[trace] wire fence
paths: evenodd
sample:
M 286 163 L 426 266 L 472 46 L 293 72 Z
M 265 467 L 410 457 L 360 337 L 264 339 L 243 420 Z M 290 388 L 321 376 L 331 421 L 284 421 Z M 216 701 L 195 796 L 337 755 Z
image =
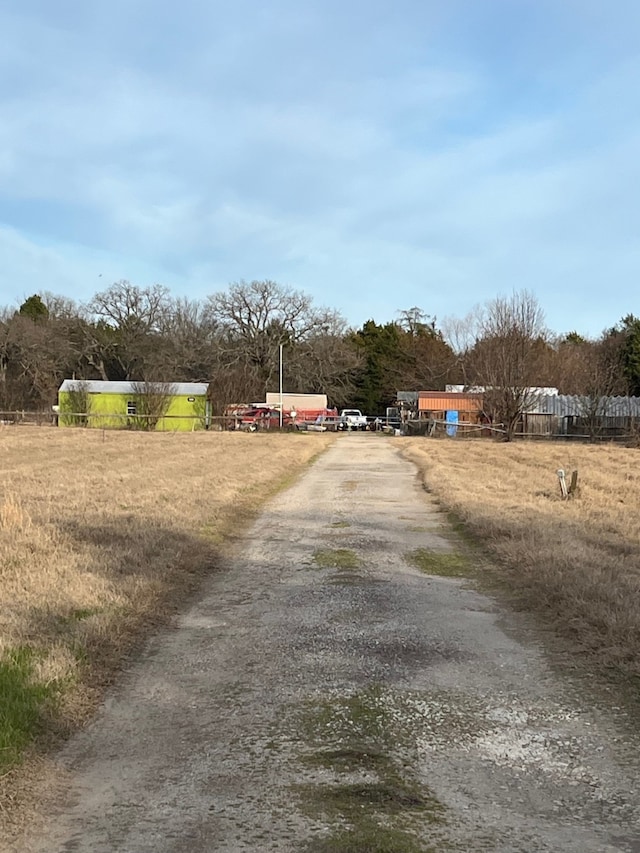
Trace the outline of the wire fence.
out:
M 559 418 L 542 428 L 539 419 L 534 423 L 525 417 L 511 434 L 514 439 L 534 441 L 560 441 L 640 443 L 640 420 L 633 418 L 603 418 L 599 422 L 589 424 L 578 418 Z M 503 424 L 472 423 L 463 421 L 452 422 L 442 419 L 424 418 L 404 420 L 401 431 L 403 435 L 458 439 L 504 438 L 508 432 Z
M 57 425 L 57 415 L 50 411 L 36 411 L 13 410 L 9 411 L 0 411 L 0 425 L 35 425 L 39 426 L 48 425 Z
M 35 411 L 0 411 L 0 426 L 52 426 L 66 428 L 109 429 L 125 429 L 143 431 L 192 431 L 212 428 L 218 430 L 235 428 L 235 419 L 226 416 L 169 414 L 129 414 L 120 412 L 102 413 Z
M 204 430 L 219 431 L 276 432 L 281 430 L 278 418 L 247 418 L 238 414 L 216 415 L 146 414 L 65 412 L 12 410 L 0 412 L 0 427 L 27 426 L 97 429 L 118 429 L 147 432 L 192 432 Z M 524 420 L 512 434 L 513 438 L 538 441 L 550 440 L 602 442 L 634 442 L 640 445 L 640 418 L 604 418 L 602 423 L 588 426 L 579 419 L 560 418 L 543 426 L 539 415 L 533 429 L 531 420 Z M 398 435 L 465 440 L 470 439 L 505 438 L 507 431 L 503 424 L 474 423 L 462 421 L 454 422 L 433 418 L 406 419 L 378 417 L 367 417 L 366 431 Z M 333 432 L 349 429 L 337 418 L 306 420 L 302 417 L 283 424 L 282 431 Z

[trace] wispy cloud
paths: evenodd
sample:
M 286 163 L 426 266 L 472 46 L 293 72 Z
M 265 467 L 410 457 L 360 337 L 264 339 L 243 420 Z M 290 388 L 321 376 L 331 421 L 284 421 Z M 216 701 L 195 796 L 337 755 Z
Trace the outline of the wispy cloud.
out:
M 87 298 L 109 277 L 162 281 L 181 293 L 202 295 L 238 278 L 271 277 L 301 288 L 344 311 L 352 322 L 391 318 L 399 308 L 417 304 L 433 315 L 464 313 L 475 303 L 523 285 L 537 292 L 553 327 L 595 333 L 632 310 L 639 262 L 634 225 L 638 218 L 639 64 L 633 34 L 640 22 L 640 9 L 624 0 L 606 8 L 594 0 L 507 0 L 432 2 L 420 0 L 297 3 L 281 0 L 265 6 L 252 0 L 229 4 L 189 0 L 179 7 L 145 0 L 56 4 L 11 0 L 0 11 L 0 239 L 3 261 L 0 292 L 6 302 L 43 288 Z

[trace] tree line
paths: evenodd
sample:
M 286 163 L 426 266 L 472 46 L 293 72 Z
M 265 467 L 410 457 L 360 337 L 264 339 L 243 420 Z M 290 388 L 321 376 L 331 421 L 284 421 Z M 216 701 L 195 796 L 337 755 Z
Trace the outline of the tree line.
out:
M 285 391 L 304 393 L 327 393 L 332 406 L 357 406 L 370 415 L 382 414 L 395 400 L 397 390 L 443 390 L 448 383 L 491 388 L 485 403 L 497 420 L 509 424 L 525 409 L 532 386 L 555 386 L 561 392 L 595 400 L 614 395 L 640 395 L 640 320 L 631 313 L 593 339 L 572 331 L 558 336 L 545 328 L 543 312 L 536 298 L 526 291 L 488 301 L 465 318 L 450 320 L 442 324 L 418 307 L 400 311 L 395 319 L 380 323 L 370 319 L 356 330 L 335 310 L 317 306 L 308 294 L 270 281 L 237 282 L 201 301 L 175 297 L 161 285 L 142 287 L 119 280 L 84 304 L 47 292 L 31 295 L 19 306 L 0 310 L 0 411 L 47 410 L 56 402 L 58 388 L 64 378 L 157 382 L 208 381 L 214 410 L 221 413 L 228 404 L 263 400 L 267 391 L 277 390 L 280 350 L 282 346 Z

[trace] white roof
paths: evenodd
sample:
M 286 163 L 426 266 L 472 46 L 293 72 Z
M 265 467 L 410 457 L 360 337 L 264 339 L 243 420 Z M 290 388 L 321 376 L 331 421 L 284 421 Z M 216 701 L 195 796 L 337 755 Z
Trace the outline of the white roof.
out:
M 483 386 L 468 386 L 457 384 L 447 384 L 444 390 L 448 393 L 464 393 L 465 391 L 468 393 L 484 393 L 487 389 Z M 553 396 L 558 395 L 558 389 L 555 387 L 534 387 L 536 386 L 528 388 L 528 391 L 544 396 Z
M 567 395 L 549 395 L 540 397 L 530 409 L 528 413 L 537 414 L 550 414 L 558 417 L 573 416 L 584 416 L 591 406 L 591 402 L 589 396 Z M 607 397 L 603 396 L 596 401 L 595 411 L 598 416 L 623 417 L 640 417 L 640 397 Z
M 66 392 L 86 389 L 90 393 L 118 394 L 136 394 L 136 389 L 141 383 L 125 381 L 80 380 L 64 379 L 58 391 Z M 208 383 L 169 382 L 165 384 L 171 385 L 173 394 L 177 396 L 206 396 L 208 389 Z

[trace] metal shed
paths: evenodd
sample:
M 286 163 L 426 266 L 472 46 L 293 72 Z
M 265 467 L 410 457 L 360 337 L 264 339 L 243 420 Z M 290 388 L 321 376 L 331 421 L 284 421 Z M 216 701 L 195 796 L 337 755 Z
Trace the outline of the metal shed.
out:
M 427 417 L 439 420 L 445 420 L 448 412 L 458 412 L 458 421 L 462 423 L 478 423 L 483 409 L 483 395 L 478 393 L 468 393 L 432 391 L 419 391 L 418 396 L 418 403 L 419 417 L 423 418 Z
M 114 428 L 142 429 L 152 431 L 192 431 L 207 428 L 210 422 L 210 404 L 207 398 L 208 383 L 111 381 L 66 379 L 61 384 L 58 394 L 58 423 L 60 427 L 82 426 L 92 428 Z

